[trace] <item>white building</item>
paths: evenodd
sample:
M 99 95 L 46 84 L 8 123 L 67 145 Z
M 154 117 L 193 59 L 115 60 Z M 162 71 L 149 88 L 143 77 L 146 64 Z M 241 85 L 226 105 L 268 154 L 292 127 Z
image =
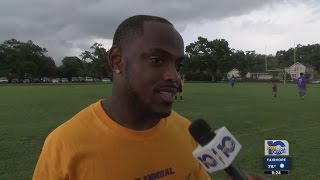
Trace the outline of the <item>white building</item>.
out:
M 314 79 L 314 73 L 315 75 L 314 66 L 311 65 L 306 63 L 297 62 L 295 63 L 289 67 L 285 68 L 285 72 L 289 74 L 292 79 L 295 79 L 299 77 L 301 72 L 302 73 L 303 73 L 311 79 Z
M 273 76 L 271 76 L 273 75 L 267 72 L 258 72 L 252 73 L 254 72 L 249 72 L 246 74 L 246 78 L 249 78 L 263 80 L 267 80 L 272 79 Z
M 231 70 L 227 73 L 227 77 L 228 79 L 232 77 L 232 75 L 236 78 L 240 78 L 241 77 L 240 72 L 238 69 L 235 68 Z

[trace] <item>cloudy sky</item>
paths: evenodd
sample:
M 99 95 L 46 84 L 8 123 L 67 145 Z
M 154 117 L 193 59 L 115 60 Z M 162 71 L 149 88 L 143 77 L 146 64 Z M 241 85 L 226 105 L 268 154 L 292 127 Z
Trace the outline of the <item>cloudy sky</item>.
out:
M 226 39 L 229 43 L 229 47 L 242 51 L 254 50 L 258 53 L 274 54 L 278 50 L 286 50 L 297 44 L 303 45 L 320 43 L 320 1 L 314 0 L 201 0 L 119 0 L 115 1 L 107 0 L 0 0 L 0 42 L 13 38 L 22 41 L 30 40 L 48 50 L 48 55 L 53 57 L 58 65 L 61 64 L 61 59 L 65 56 L 79 56 L 82 51 L 87 50 L 95 42 L 103 43 L 107 50 L 110 46 L 112 37 L 116 28 L 121 21 L 130 16 L 140 14 L 147 14 L 165 17 L 174 24 L 183 37 L 186 45 L 197 40 L 198 36 L 206 37 L 210 40 L 219 39 Z

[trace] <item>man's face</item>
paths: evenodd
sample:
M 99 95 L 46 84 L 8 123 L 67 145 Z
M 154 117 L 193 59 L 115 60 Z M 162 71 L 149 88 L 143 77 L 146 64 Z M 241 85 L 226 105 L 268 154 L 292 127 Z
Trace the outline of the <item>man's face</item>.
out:
M 183 41 L 180 35 L 171 25 L 164 23 L 148 21 L 144 23 L 144 34 L 128 45 L 126 49 L 122 51 L 122 55 L 125 68 L 124 69 L 124 82 L 126 85 L 129 92 L 128 97 L 132 104 L 140 113 L 144 113 L 143 116 L 149 116 L 157 118 L 163 118 L 170 115 L 175 97 L 180 81 L 178 74 L 178 70 L 182 63 L 184 55 L 184 48 Z

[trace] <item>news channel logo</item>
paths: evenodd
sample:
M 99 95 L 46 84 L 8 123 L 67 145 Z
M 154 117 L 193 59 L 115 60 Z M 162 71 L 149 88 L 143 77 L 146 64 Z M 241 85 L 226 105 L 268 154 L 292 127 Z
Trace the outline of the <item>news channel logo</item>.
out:
M 224 153 L 227 158 L 229 158 L 231 152 L 232 153 L 235 149 L 236 143 L 230 136 L 226 136 L 224 137 L 223 137 L 221 142 L 217 147 L 218 149 Z
M 218 163 L 217 162 L 213 157 L 207 154 L 203 154 L 202 156 L 198 157 L 198 160 L 201 162 L 208 168 L 217 166 Z
M 269 155 L 276 156 L 288 156 L 289 154 L 289 144 L 287 140 L 265 140 L 265 156 L 271 156 Z
M 222 157 L 221 155 L 223 155 L 227 158 L 229 158 L 231 153 L 233 153 L 235 149 L 236 143 L 230 136 L 224 136 L 221 140 L 221 142 L 215 147 L 218 149 L 212 148 L 211 149 L 211 153 L 209 154 L 203 154 L 197 157 L 197 159 L 201 162 L 208 168 L 217 166 L 218 163 L 217 162 L 213 157 L 214 155 L 221 163 L 226 164 L 226 163 Z M 220 154 L 218 151 L 222 152 L 224 154 Z M 211 154 L 212 153 L 214 154 Z

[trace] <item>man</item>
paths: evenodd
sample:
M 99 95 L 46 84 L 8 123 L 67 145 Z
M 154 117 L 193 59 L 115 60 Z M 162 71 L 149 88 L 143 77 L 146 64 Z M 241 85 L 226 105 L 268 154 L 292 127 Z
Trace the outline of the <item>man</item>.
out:
M 296 81 L 298 89 L 298 92 L 301 99 L 304 100 L 304 98 L 306 91 L 306 81 L 303 73 L 300 73 L 300 77 L 299 78 L 298 77 Z
M 273 97 L 277 97 L 277 80 L 273 79 L 272 82 L 273 86 L 272 87 Z
M 233 74 L 232 76 L 229 80 L 232 87 L 233 89 L 236 79 Z
M 120 24 L 115 33 L 112 46 L 109 53 L 109 64 L 113 72 L 113 84 L 111 96 L 95 103 L 86 108 L 56 129 L 48 136 L 45 142 L 33 176 L 34 180 L 46 179 L 65 180 L 101 180 L 128 180 L 175 179 L 179 180 L 192 179 L 209 179 L 208 175 L 193 157 L 192 152 L 197 145 L 192 138 L 188 131 L 189 121 L 172 110 L 172 106 L 180 82 L 178 72 L 184 58 L 184 46 L 182 38 L 169 21 L 159 17 L 140 15 L 128 18 Z
M 178 95 L 177 94 L 175 97 L 176 101 L 178 98 L 178 96 L 179 95 L 181 101 L 183 101 L 183 93 L 184 79 L 182 75 L 180 75 L 180 83 L 178 88 Z

